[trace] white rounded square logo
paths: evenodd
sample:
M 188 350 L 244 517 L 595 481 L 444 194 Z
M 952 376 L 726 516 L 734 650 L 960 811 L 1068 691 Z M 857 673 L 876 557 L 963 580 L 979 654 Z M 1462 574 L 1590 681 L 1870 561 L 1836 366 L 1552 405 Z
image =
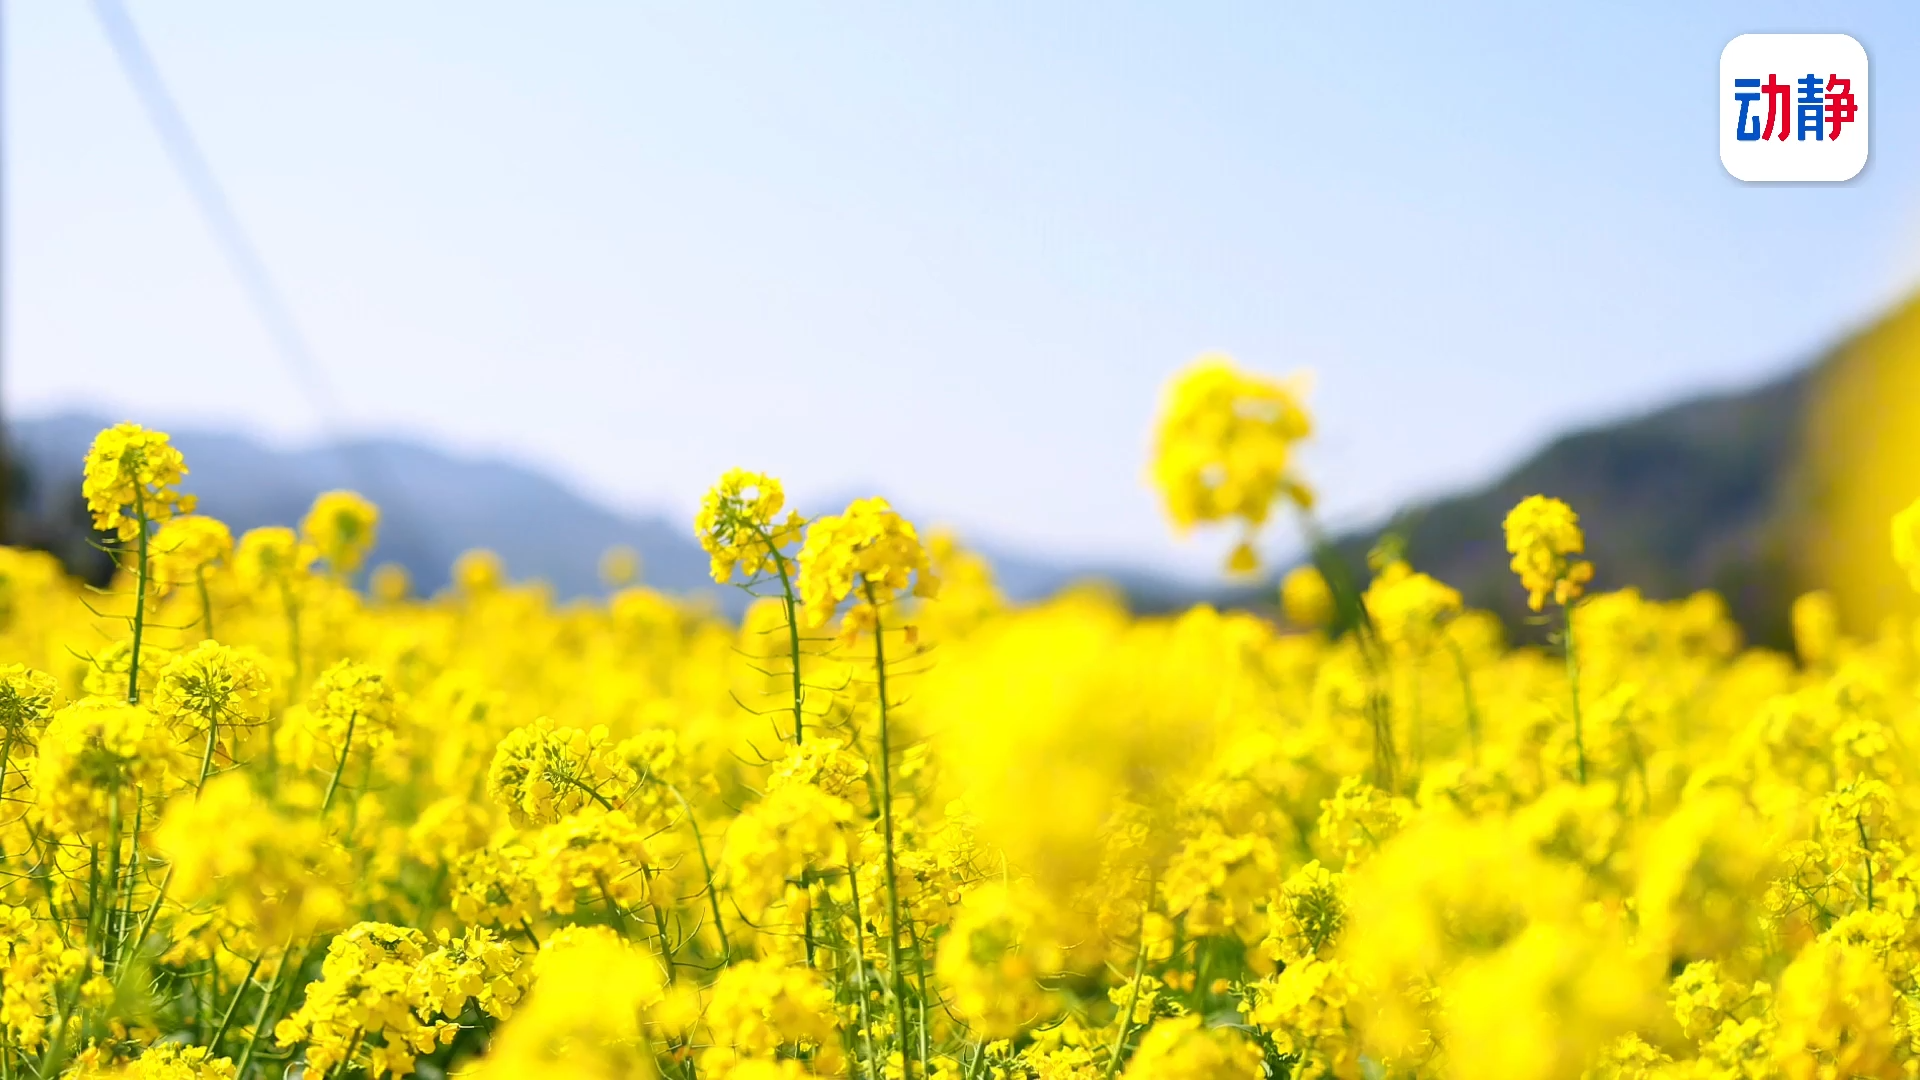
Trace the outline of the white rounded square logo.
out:
M 1858 41 L 1846 34 L 1746 34 L 1729 41 L 1720 56 L 1720 158 L 1729 173 L 1742 181 L 1847 181 L 1862 171 L 1869 156 L 1869 99 L 1868 56 Z

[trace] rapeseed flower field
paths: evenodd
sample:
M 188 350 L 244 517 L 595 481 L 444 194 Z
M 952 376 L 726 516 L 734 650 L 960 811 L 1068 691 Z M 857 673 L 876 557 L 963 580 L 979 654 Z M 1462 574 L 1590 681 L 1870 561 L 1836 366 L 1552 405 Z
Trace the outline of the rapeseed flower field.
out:
M 869 498 L 815 517 L 789 509 L 777 478 L 739 470 L 719 478 L 692 525 L 716 578 L 760 596 L 739 625 L 635 584 L 601 602 L 560 605 L 484 551 L 463 556 L 447 594 L 416 599 L 397 567 L 367 567 L 380 512 L 347 491 L 322 495 L 300 527 L 232 533 L 180 492 L 189 465 L 163 434 L 126 423 L 100 433 L 85 462 L 84 497 L 121 561 L 112 587 L 89 591 L 34 552 L 0 549 L 0 1079 L 350 1077 L 1075 1080 L 1297 1077 L 1892 1078 L 1920 1073 L 1920 656 L 1910 624 L 1849 638 L 1825 593 L 1795 606 L 1796 656 L 1746 648 L 1716 596 L 1652 601 L 1631 589 L 1596 595 L 1576 510 L 1542 492 L 1512 508 L 1503 540 L 1550 645 L 1512 646 L 1499 622 L 1385 548 L 1362 574 L 1316 542 L 1316 562 L 1285 577 L 1281 621 L 1205 608 L 1144 619 L 1092 586 L 1024 607 L 1005 602 L 983 560 Z M 1293 454 L 1312 427 L 1298 388 L 1209 358 L 1181 373 L 1164 400 L 1149 473 L 1175 527 L 1238 529 L 1233 569 L 1257 568 L 1263 529 L 1291 514 L 1317 542 L 1312 492 Z M 1920 503 L 1867 558 L 1897 560 L 1920 588 Z

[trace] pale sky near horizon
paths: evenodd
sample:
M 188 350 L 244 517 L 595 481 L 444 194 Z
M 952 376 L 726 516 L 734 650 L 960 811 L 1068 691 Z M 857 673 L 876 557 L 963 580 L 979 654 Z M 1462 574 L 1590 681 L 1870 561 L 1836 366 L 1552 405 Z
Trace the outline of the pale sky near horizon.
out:
M 1545 5 L 1056 4 L 248 3 L 132 0 L 129 7 L 172 91 L 328 372 L 351 428 L 535 463 L 617 507 L 687 516 L 711 478 L 737 464 L 781 474 L 808 512 L 807 495 L 869 488 L 1032 551 L 1210 573 L 1220 546 L 1173 540 L 1142 480 L 1148 431 L 1162 381 L 1197 353 L 1220 349 L 1270 372 L 1312 369 L 1319 434 L 1305 464 L 1335 518 L 1363 515 L 1493 474 L 1560 429 L 1783 372 L 1905 292 L 1920 276 L 1920 8 L 1898 3 L 1830 5 L 1811 18 L 1789 3 Z M 287 442 L 314 439 L 319 419 L 256 321 L 122 76 L 87 2 L 6 4 L 8 407 L 27 416 L 78 407 L 153 423 L 235 428 Z M 1727 39 L 1749 31 L 1847 31 L 1872 59 L 1873 159 L 1848 185 L 1763 188 L 1732 181 L 1716 159 L 1716 62 Z

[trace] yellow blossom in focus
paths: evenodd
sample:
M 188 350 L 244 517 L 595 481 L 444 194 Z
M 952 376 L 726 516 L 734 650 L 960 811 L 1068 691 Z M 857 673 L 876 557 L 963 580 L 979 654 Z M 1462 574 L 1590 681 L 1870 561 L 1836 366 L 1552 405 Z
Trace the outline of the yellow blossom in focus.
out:
M 587 731 L 572 728 L 556 728 L 544 718 L 532 725 L 515 729 L 499 742 L 488 776 L 488 793 L 507 810 L 516 825 L 548 825 L 595 803 L 611 809 L 630 792 L 638 781 L 635 769 L 622 758 L 604 725 Z
M 52 718 L 59 695 L 58 682 L 51 676 L 18 663 L 0 667 L 0 735 L 12 749 L 7 752 L 9 757 L 16 750 L 30 750 L 37 743 L 40 733 Z
M 726 583 L 737 574 L 751 582 L 771 569 L 785 573 L 782 552 L 799 538 L 806 521 L 792 510 L 780 517 L 786 499 L 780 481 L 765 474 L 732 468 L 705 494 L 695 520 L 695 536 L 711 558 L 711 575 L 716 582 Z
M 1287 964 L 1293 964 L 1323 953 L 1336 943 L 1346 918 L 1346 875 L 1326 870 L 1317 860 L 1308 863 L 1285 881 L 1278 896 L 1268 909 L 1271 924 L 1264 946 L 1274 959 Z
M 1278 975 L 1255 985 L 1252 997 L 1242 1006 L 1248 1021 L 1267 1033 L 1280 1053 L 1296 1057 L 1311 1075 L 1328 1075 L 1344 1078 L 1359 1076 L 1357 1048 L 1345 1014 L 1356 991 L 1340 963 L 1311 956 L 1287 964 Z
M 74 1075 L 81 1080 L 234 1080 L 237 1076 L 234 1063 L 230 1058 L 214 1056 L 206 1047 L 182 1045 L 178 1043 L 156 1043 L 145 1050 L 136 1058 L 117 1067 L 100 1071 L 84 1070 Z
M 484 930 L 456 940 L 444 939 L 438 945 L 420 930 L 364 921 L 335 937 L 328 947 L 320 979 L 308 985 L 302 1005 L 274 1028 L 274 1037 L 283 1047 L 304 1044 L 305 1065 L 311 1073 L 325 1075 L 348 1063 L 358 1064 L 374 1077 L 411 1075 L 417 1058 L 453 1041 L 460 1027 L 452 1021 L 471 1000 L 496 1017 L 508 1013 L 520 992 L 511 976 L 519 966 L 518 956 L 498 946 Z
M 152 698 L 152 710 L 164 722 L 186 737 L 201 736 L 205 741 L 209 764 L 218 744 L 220 728 L 228 731 L 225 760 L 228 765 L 236 760 L 234 748 L 235 729 L 248 728 L 264 722 L 266 702 L 272 688 L 263 662 L 250 650 L 232 648 L 209 640 L 172 659 L 156 678 Z
M 168 435 L 124 422 L 99 433 L 86 454 L 82 490 L 96 530 L 115 533 L 122 542 L 137 538 L 143 523 L 163 523 L 177 513 L 188 513 L 194 509 L 194 497 L 180 494 L 177 488 L 187 470 L 181 453 L 170 444 Z
M 799 592 L 806 624 L 817 628 L 828 623 L 841 603 L 853 600 L 842 622 L 842 636 L 848 638 L 879 625 L 879 606 L 910 590 L 916 597 L 935 598 L 939 584 L 913 525 L 895 513 L 883 498 L 856 499 L 842 515 L 818 518 L 808 529 L 800 554 Z

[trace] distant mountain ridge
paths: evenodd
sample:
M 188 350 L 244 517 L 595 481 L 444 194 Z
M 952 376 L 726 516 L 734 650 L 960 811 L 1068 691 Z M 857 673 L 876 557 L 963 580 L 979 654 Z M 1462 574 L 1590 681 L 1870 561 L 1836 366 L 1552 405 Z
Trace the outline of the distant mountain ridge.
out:
M 1508 564 L 1503 527 L 1504 515 L 1526 495 L 1545 494 L 1566 500 L 1581 516 L 1598 590 L 1634 586 L 1653 598 L 1677 598 L 1704 588 L 1718 591 L 1753 640 L 1781 646 L 1789 640 L 1788 609 L 1799 585 L 1787 548 L 1795 492 L 1794 471 L 1804 422 L 1820 363 L 1744 391 L 1703 395 L 1638 416 L 1562 435 L 1487 485 L 1457 495 L 1411 504 L 1388 522 L 1345 535 L 1336 543 L 1354 565 L 1364 566 L 1367 553 L 1389 532 L 1397 537 L 1410 564 L 1460 589 L 1469 605 L 1499 612 L 1510 626 L 1519 626 L 1529 613 Z
M 1842 614 L 1855 632 L 1870 632 L 1887 613 L 1911 609 L 1913 594 L 1887 551 L 1887 520 L 1920 490 L 1920 294 L 1915 294 L 1791 372 L 1748 389 L 1706 395 L 1559 437 L 1487 485 L 1453 496 L 1415 503 L 1388 522 L 1344 535 L 1338 545 L 1355 565 L 1387 534 L 1396 536 L 1411 564 L 1461 589 L 1468 603 L 1499 612 L 1511 628 L 1524 629 L 1528 614 L 1507 565 L 1502 524 L 1506 511 L 1528 494 L 1562 497 L 1580 513 L 1599 589 L 1634 586 L 1653 598 L 1677 598 L 1703 588 L 1719 592 L 1753 644 L 1791 648 L 1791 603 L 1803 590 L 1819 587 L 1839 591 Z
M 243 435 L 180 427 L 169 431 L 191 468 L 183 489 L 196 494 L 202 511 L 226 521 L 237 532 L 265 525 L 297 525 L 318 492 L 342 487 L 358 490 L 382 509 L 376 558 L 405 565 L 423 592 L 444 588 L 453 559 L 469 548 L 489 548 L 499 553 L 515 576 L 545 579 L 562 598 L 599 592 L 598 561 L 606 549 L 623 543 L 639 551 L 647 580 L 680 593 L 714 587 L 706 572 L 706 559 L 683 527 L 656 517 L 619 515 L 536 471 L 502 459 L 455 457 L 398 439 L 367 439 L 314 448 L 275 450 Z M 81 462 L 94 435 L 110 422 L 99 416 L 66 414 L 15 422 L 10 439 L 36 479 L 37 496 L 42 500 L 78 490 Z
M 318 492 L 339 488 L 358 490 L 381 508 L 382 518 L 374 561 L 394 561 L 408 568 L 418 589 L 429 594 L 446 586 L 452 561 L 468 548 L 488 548 L 502 556 L 512 577 L 549 582 L 560 599 L 602 594 L 598 563 L 608 548 L 625 544 L 640 553 L 644 582 L 672 593 L 709 596 L 723 610 L 737 614 L 748 601 L 742 591 L 712 582 L 706 556 L 692 536 L 692 522 L 618 513 L 537 470 L 504 459 L 455 456 L 401 439 L 365 439 L 318 447 L 281 450 L 233 433 L 173 427 L 168 432 L 188 461 L 190 472 L 182 488 L 198 496 L 201 510 L 226 522 L 238 532 L 265 525 L 297 525 Z M 101 416 L 67 413 L 17 421 L 9 437 L 31 478 L 39 517 L 54 515 L 79 491 L 82 460 L 95 434 L 113 422 Z M 993 562 L 1000 586 L 1010 597 L 1026 600 L 1049 595 L 1077 578 L 1096 576 L 1114 579 L 1130 592 L 1171 606 L 1194 591 L 1179 583 L 1125 567 L 1094 567 L 1042 559 L 988 545 L 979 549 Z
M 1707 587 L 1718 591 L 1756 644 L 1787 645 L 1790 602 L 1812 578 L 1803 552 L 1820 541 L 1832 473 L 1855 465 L 1807 466 L 1811 418 L 1836 374 L 1856 370 L 1864 356 L 1882 364 L 1920 364 L 1920 296 L 1795 371 L 1746 390 L 1709 394 L 1558 437 L 1487 485 L 1411 504 L 1388 521 L 1342 533 L 1334 543 L 1356 569 L 1390 535 L 1413 565 L 1460 589 L 1469 605 L 1498 612 L 1522 637 L 1530 635 L 1523 595 L 1508 569 L 1501 524 L 1508 509 L 1537 492 L 1565 499 L 1581 514 L 1599 589 L 1634 585 L 1652 597 L 1676 598 Z M 672 592 L 714 595 L 727 612 L 742 610 L 744 596 L 712 584 L 689 523 L 616 513 L 535 470 L 502 460 L 454 457 L 404 440 L 362 440 L 332 448 L 274 451 L 242 436 L 186 429 L 172 432 L 193 470 L 187 487 L 201 495 L 204 508 L 238 528 L 296 523 L 316 493 L 336 486 L 359 489 L 383 508 L 379 557 L 405 564 L 425 592 L 444 587 L 452 560 L 466 548 L 487 547 L 501 553 L 514 577 L 546 579 L 562 598 L 599 594 L 598 561 L 608 547 L 624 543 L 641 552 L 646 582 Z M 1202 602 L 1271 612 L 1276 606 L 1275 581 L 1205 586 L 1122 566 L 1094 566 L 1034 557 L 988 544 L 975 547 L 992 562 L 1003 590 L 1016 601 L 1042 598 L 1078 579 L 1098 577 L 1115 583 L 1138 612 L 1165 612 Z M 10 430 L 42 502 L 74 497 L 85 448 L 106 420 L 73 414 L 17 422 Z M 1848 414 L 1841 423 L 1905 421 L 1874 415 Z

